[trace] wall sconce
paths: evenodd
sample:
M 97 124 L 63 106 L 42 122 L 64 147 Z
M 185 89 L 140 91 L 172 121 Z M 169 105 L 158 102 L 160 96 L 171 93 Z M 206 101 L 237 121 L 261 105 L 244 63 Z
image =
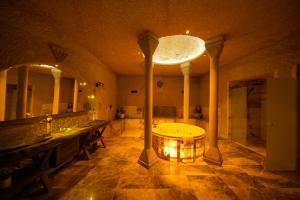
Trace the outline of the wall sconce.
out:
M 88 84 L 85 82 L 80 82 L 79 85 L 82 86 L 86 86 Z
M 104 87 L 104 83 L 100 82 L 96 82 L 96 87 Z
M 90 95 L 89 94 L 88 99 L 95 99 L 95 96 L 94 95 Z

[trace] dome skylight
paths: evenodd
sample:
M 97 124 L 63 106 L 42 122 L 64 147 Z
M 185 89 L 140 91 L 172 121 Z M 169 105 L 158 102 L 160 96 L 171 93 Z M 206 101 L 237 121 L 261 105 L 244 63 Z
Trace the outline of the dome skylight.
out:
M 171 65 L 178 64 L 193 60 L 201 55 L 205 50 L 205 42 L 201 39 L 200 38 L 188 35 L 174 35 L 172 36 L 168 36 L 159 38 L 159 44 L 153 56 L 153 61 L 155 64 L 166 65 Z

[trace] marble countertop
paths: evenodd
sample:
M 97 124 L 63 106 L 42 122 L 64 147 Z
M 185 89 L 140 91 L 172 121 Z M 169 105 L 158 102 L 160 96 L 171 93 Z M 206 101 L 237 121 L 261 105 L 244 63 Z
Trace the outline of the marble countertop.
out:
M 14 155 L 15 156 L 16 154 L 21 155 L 35 151 L 39 149 L 47 148 L 47 146 L 55 144 L 59 144 L 63 140 L 79 136 L 80 135 L 86 133 L 88 133 L 93 130 L 106 126 L 111 122 L 109 121 L 102 120 L 98 120 L 96 121 L 92 121 L 87 124 L 76 127 L 68 128 L 63 131 L 57 133 L 53 133 L 50 135 L 44 135 L 33 138 L 28 138 L 28 140 L 24 140 L 20 142 L 16 141 L 11 142 L 4 145 L 0 146 L 0 160 L 1 162 L 8 159 L 11 160 L 10 156 Z

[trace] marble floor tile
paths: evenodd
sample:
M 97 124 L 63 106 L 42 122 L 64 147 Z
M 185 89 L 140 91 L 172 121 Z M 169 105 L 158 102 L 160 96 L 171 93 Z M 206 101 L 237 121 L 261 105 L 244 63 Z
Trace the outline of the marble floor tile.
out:
M 264 164 L 265 158 L 261 155 L 229 140 L 220 140 L 219 145 L 224 161 L 221 167 L 204 162 L 202 158 L 197 159 L 194 163 L 183 163 L 171 162 L 159 159 L 158 163 L 148 170 L 137 163 L 139 156 L 143 149 L 143 140 L 140 136 L 140 132 L 130 132 L 130 130 L 121 135 L 112 135 L 105 137 L 106 148 L 100 148 L 91 154 L 91 160 L 77 160 L 71 163 L 60 170 L 50 175 L 49 180 L 54 189 L 49 193 L 35 193 L 19 198 L 24 199 L 54 200 L 58 199 L 73 200 L 102 200 L 100 199 L 109 200 L 174 200 L 210 200 L 217 199 L 226 200 L 228 199 L 233 200 L 280 199 L 300 199 L 300 175 L 296 173 L 272 172 L 265 170 Z
M 86 175 L 78 175 L 75 174 L 71 175 L 64 175 L 54 176 L 54 177 L 49 180 L 51 180 L 51 184 L 53 188 L 65 188 L 65 189 L 74 187 L 75 186 L 82 180 L 85 179 Z
M 155 176 L 147 176 L 149 175 L 143 176 L 133 176 L 129 175 L 131 176 L 123 176 L 120 178 L 118 188 L 127 189 L 144 188 L 148 189 L 152 188 L 156 188 L 155 180 Z
M 186 175 L 203 175 L 208 174 L 208 175 L 210 174 L 211 175 L 216 173 L 216 170 L 213 168 L 207 165 L 186 165 L 188 166 L 183 166 L 184 171 Z
M 110 189 L 106 189 L 96 188 L 98 189 L 90 188 L 76 188 L 70 190 L 62 196 L 61 195 L 60 199 L 65 200 L 112 200 L 114 195 L 115 191 Z
M 114 194 L 113 199 L 114 200 L 129 200 L 127 199 L 134 200 L 151 200 L 164 199 L 168 200 L 169 196 L 168 198 L 168 189 L 157 189 L 159 190 L 153 189 L 120 189 Z M 159 194 L 161 195 L 156 195 Z M 166 196 L 167 198 L 165 198 Z

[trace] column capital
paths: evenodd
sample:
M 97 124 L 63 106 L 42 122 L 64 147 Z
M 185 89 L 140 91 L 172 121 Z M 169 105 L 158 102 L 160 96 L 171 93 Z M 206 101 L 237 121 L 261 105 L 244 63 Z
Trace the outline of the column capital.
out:
M 181 64 L 180 65 L 181 70 L 183 74 L 184 75 L 189 75 L 190 71 L 191 62 L 190 64 L 190 62 L 186 62 Z
M 138 43 L 141 49 L 145 56 L 152 56 L 154 53 L 158 45 L 159 41 L 158 42 L 158 37 L 156 35 L 149 31 L 146 31 L 142 33 L 138 36 Z
M 218 59 L 220 55 L 224 46 L 224 43 L 225 39 L 224 35 L 223 35 L 209 39 L 205 41 L 205 45 L 206 51 L 210 57 L 216 59 L 217 57 Z
M 52 74 L 55 79 L 59 79 L 61 76 L 61 70 L 56 68 L 52 68 L 51 70 Z

